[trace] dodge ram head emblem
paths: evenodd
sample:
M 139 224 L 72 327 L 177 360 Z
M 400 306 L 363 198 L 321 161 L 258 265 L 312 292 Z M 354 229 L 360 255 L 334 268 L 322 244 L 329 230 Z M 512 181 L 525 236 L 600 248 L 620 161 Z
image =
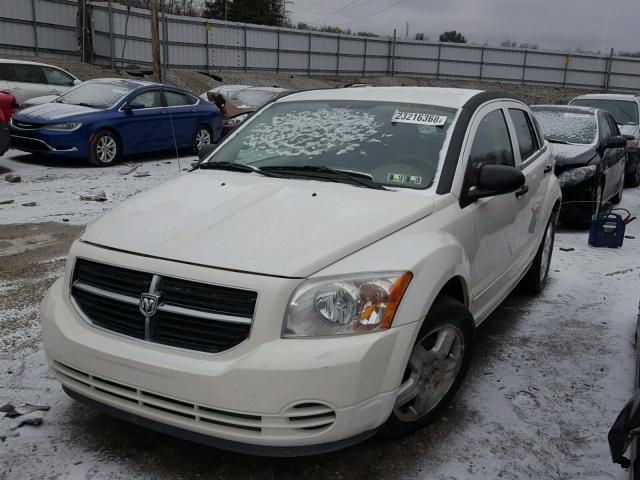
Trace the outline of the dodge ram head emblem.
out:
M 145 317 L 149 317 L 153 316 L 156 312 L 160 297 L 158 295 L 150 293 L 142 293 L 140 299 L 139 308 L 141 312 Z

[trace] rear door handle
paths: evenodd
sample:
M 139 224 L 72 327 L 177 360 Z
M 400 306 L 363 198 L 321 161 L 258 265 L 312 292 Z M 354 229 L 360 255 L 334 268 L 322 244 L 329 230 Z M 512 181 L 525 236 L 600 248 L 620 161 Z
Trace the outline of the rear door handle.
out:
M 553 168 L 551 165 L 547 165 L 544 170 L 543 172 L 544 174 L 548 174 L 548 173 L 552 172 Z
M 518 197 L 520 197 L 524 195 L 529 191 L 529 187 L 526 185 L 525 185 L 515 192 L 515 196 Z

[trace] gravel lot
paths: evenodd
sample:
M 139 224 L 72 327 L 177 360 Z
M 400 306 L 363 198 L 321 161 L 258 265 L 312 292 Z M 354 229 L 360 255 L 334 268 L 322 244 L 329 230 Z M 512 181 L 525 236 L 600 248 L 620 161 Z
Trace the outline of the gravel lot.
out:
M 444 419 L 404 440 L 388 441 L 375 438 L 350 449 L 321 457 L 287 460 L 265 459 L 224 452 L 151 432 L 90 410 L 68 399 L 49 376 L 41 346 L 37 309 L 46 288 L 63 272 L 65 255 L 71 241 L 81 233 L 83 225 L 139 191 L 181 173 L 174 157 L 132 158 L 149 176 L 135 178 L 125 165 L 100 170 L 79 162 L 44 162 L 11 150 L 0 161 L 0 173 L 12 171 L 22 176 L 22 183 L 10 184 L 0 179 L 0 201 L 15 200 L 0 209 L 0 403 L 50 405 L 41 425 L 17 428 L 12 420 L 0 417 L 0 479 L 165 479 L 174 478 L 409 479 L 626 479 L 624 472 L 610 462 L 606 434 L 620 408 L 632 393 L 634 360 L 633 340 L 640 288 L 640 221 L 632 223 L 626 232 L 632 236 L 620 250 L 588 248 L 586 232 L 564 231 L 558 232 L 548 287 L 541 296 L 529 297 L 515 293 L 480 327 L 476 357 L 466 382 Z M 103 203 L 79 201 L 78 193 L 103 188 L 109 199 Z M 626 189 L 622 206 L 640 212 L 640 189 Z M 184 157 L 181 168 L 190 162 Z

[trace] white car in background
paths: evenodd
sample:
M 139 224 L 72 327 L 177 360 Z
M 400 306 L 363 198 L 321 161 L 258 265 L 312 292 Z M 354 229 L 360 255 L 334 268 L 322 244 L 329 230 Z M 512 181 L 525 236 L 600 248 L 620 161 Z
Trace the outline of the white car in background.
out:
M 370 87 L 299 92 L 280 98 L 253 115 L 206 157 L 196 170 L 134 197 L 89 226 L 70 251 L 65 276 L 54 283 L 40 308 L 44 343 L 52 373 L 72 398 L 139 424 L 218 447 L 263 455 L 292 456 L 336 450 L 380 432 L 393 436 L 407 435 L 439 417 L 460 385 L 470 365 L 476 329 L 518 284 L 539 293 L 547 280 L 561 195 L 550 147 L 538 133 L 527 105 L 504 94 L 455 89 L 403 87 Z
M 9 89 L 20 105 L 27 100 L 36 97 L 48 95 L 60 95 L 73 86 L 81 82 L 78 78 L 65 70 L 58 67 L 41 63 L 0 58 L 0 89 Z

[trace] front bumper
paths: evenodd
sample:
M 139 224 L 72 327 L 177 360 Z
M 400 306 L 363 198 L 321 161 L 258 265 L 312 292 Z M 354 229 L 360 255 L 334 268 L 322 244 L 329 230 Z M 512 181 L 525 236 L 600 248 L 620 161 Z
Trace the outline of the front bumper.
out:
M 10 130 L 12 147 L 18 150 L 50 156 L 71 157 L 86 157 L 88 154 L 88 136 L 82 133 L 83 129 L 73 132 L 58 132 L 38 130 L 25 130 L 16 128 L 11 125 Z
M 216 354 L 207 354 L 158 345 L 101 330 L 86 323 L 75 310 L 69 298 L 64 279 L 54 284 L 43 301 L 41 312 L 44 344 L 53 375 L 75 396 L 80 396 L 131 417 L 139 417 L 173 429 L 237 444 L 234 450 L 256 451 L 255 446 L 298 451 L 297 447 L 320 446 L 321 451 L 345 446 L 351 438 L 363 439 L 381 425 L 391 413 L 407 356 L 419 326 L 416 322 L 379 333 L 322 339 L 280 339 L 278 330 L 268 340 L 262 327 L 282 326 L 282 311 L 275 317 L 258 303 L 257 314 L 250 338 L 233 349 Z M 286 298 L 299 281 L 262 278 L 272 284 L 271 295 L 262 301 Z M 260 276 L 241 274 L 254 280 Z M 280 288 L 287 291 L 287 295 L 280 295 Z M 230 276 L 242 275 L 230 272 Z

